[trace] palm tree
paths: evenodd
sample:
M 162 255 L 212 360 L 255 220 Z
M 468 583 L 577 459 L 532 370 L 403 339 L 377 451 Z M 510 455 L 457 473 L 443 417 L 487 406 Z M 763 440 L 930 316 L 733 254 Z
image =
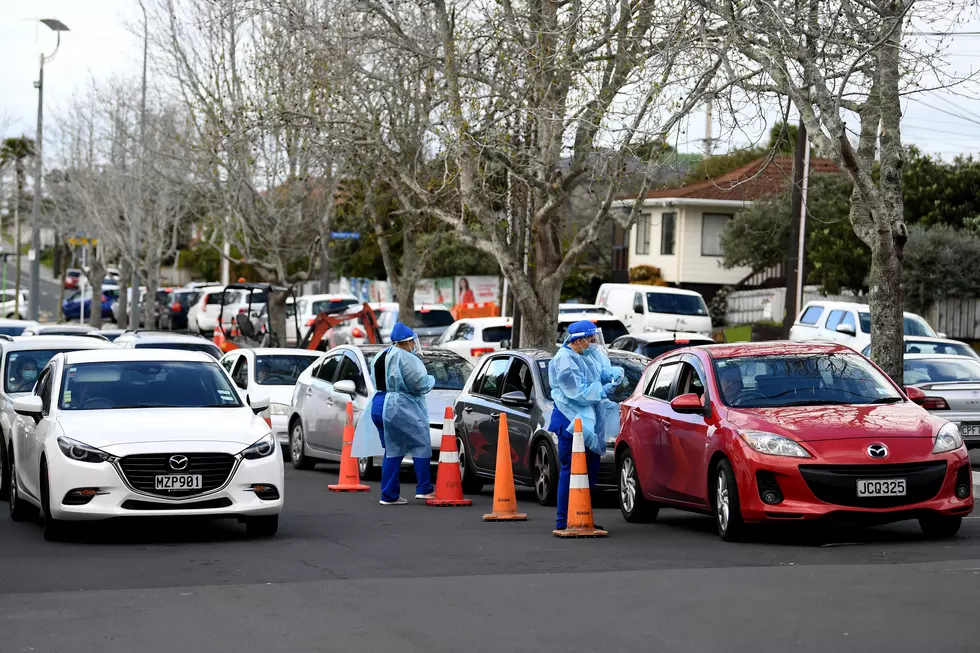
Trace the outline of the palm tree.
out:
M 21 285 L 21 240 L 20 217 L 20 205 L 22 201 L 24 187 L 26 183 L 26 169 L 25 160 L 35 155 L 34 139 L 24 136 L 7 138 L 0 145 L 0 169 L 13 162 L 15 168 L 16 182 L 14 205 L 15 254 L 16 262 L 16 285 L 14 314 L 19 318 L 19 293 Z

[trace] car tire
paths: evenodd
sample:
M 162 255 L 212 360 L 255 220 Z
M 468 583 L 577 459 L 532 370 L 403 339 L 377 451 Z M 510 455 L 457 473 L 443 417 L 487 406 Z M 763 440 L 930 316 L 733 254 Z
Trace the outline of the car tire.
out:
M 305 453 L 305 433 L 303 429 L 301 420 L 297 419 L 293 424 L 290 430 L 290 457 L 294 468 L 300 470 L 312 470 L 315 466 L 315 460 L 309 457 Z
M 10 468 L 7 460 L 8 456 L 7 448 L 2 435 L 0 435 L 0 501 L 9 499 L 10 481 Z
M 256 537 L 272 537 L 277 533 L 279 524 L 279 515 L 265 516 L 246 518 L 246 531 L 249 536 Z
M 617 461 L 618 493 L 621 512 L 625 520 L 630 523 L 637 523 L 652 522 L 658 517 L 660 506 L 644 497 L 637 473 L 635 459 L 630 449 L 627 448 Z
M 730 462 L 726 459 L 720 459 L 715 467 L 713 489 L 715 521 L 719 536 L 725 541 L 732 542 L 739 541 L 744 535 L 745 526 L 741 516 L 739 495 L 735 475 Z
M 64 521 L 55 519 L 51 516 L 48 472 L 45 463 L 42 462 L 40 473 L 41 484 L 41 496 L 43 527 L 45 540 L 53 542 L 65 541 L 67 535 L 68 525 Z
M 358 458 L 358 465 L 359 479 L 364 480 L 377 481 L 380 477 L 380 468 L 374 464 L 373 456 L 368 458 Z
M 962 517 L 931 516 L 920 518 L 918 521 L 920 528 L 926 537 L 933 539 L 944 539 L 954 537 L 960 529 L 962 522 Z
M 534 447 L 532 457 L 532 482 L 538 503 L 543 506 L 552 506 L 556 505 L 558 475 L 557 459 L 553 448 L 544 440 L 540 440 Z
M 470 463 L 470 455 L 463 439 L 457 435 L 457 448 L 458 452 L 461 478 L 461 487 L 464 493 L 469 494 L 475 494 L 481 492 L 485 481 L 476 475 Z
M 11 464 L 11 480 L 9 502 L 9 514 L 12 520 L 16 522 L 20 522 L 27 521 L 34 518 L 36 514 L 36 509 L 26 501 L 21 498 L 16 484 L 15 467 L 12 456 L 10 456 Z

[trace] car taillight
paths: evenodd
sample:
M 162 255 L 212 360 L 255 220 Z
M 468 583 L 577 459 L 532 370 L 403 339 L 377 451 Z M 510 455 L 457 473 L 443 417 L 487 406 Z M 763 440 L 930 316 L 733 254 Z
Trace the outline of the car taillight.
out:
M 180 312 L 182 308 L 180 303 L 178 302 L 174 302 L 171 306 L 172 313 L 173 312 Z
M 482 348 L 471 348 L 470 352 L 472 357 L 477 357 L 481 356 L 485 354 L 492 353 L 495 351 L 492 347 L 486 347 Z
M 945 399 L 941 397 L 926 397 L 920 405 L 927 410 L 949 410 L 949 406 Z
M 366 336 L 365 332 L 361 329 L 355 326 L 352 330 L 352 336 L 356 338 L 362 338 Z
M 204 295 L 201 300 L 200 304 L 202 308 L 206 307 L 208 303 L 208 295 Z

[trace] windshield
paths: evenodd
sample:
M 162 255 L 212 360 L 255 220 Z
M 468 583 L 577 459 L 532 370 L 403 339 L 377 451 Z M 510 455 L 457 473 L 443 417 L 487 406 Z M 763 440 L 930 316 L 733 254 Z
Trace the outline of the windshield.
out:
M 472 371 L 473 367 L 468 361 L 459 356 L 439 355 L 429 352 L 423 352 L 422 359 L 428 373 L 435 378 L 434 390 L 461 390 Z
M 216 360 L 220 359 L 223 355 L 220 349 L 215 345 L 207 341 L 203 340 L 199 343 L 169 342 L 143 342 L 135 344 L 135 348 L 142 349 L 159 349 L 202 352 L 210 355 Z
M 499 326 L 497 327 L 487 327 L 482 330 L 482 338 L 483 342 L 500 342 L 511 338 L 512 332 L 512 326 Z
M 685 347 L 709 344 L 715 344 L 713 340 L 709 339 L 693 339 L 691 340 L 669 341 L 648 343 L 643 346 L 642 350 L 642 354 L 647 357 L 653 359 L 667 352 L 677 349 Z
M 27 327 L 25 326 L 2 326 L 0 329 L 0 334 L 4 335 L 17 336 L 21 335 Z
M 574 305 L 576 306 L 564 307 L 559 307 L 559 314 L 598 314 L 611 315 L 610 311 L 603 307 L 597 307 L 595 306 L 591 307 Z
M 321 313 L 333 313 L 343 311 L 348 307 L 360 303 L 357 299 L 338 299 L 336 300 L 321 300 L 312 303 L 311 314 L 315 315 Z
M 455 321 L 450 312 L 442 309 L 436 310 L 423 309 L 415 311 L 415 326 L 421 328 L 447 327 Z
M 980 381 L 980 363 L 970 359 L 920 359 L 904 360 L 904 379 L 907 384 L 912 385 L 927 383 L 960 382 L 967 381 Z
M 820 405 L 890 403 L 904 400 L 888 379 L 860 354 L 839 353 L 752 357 L 738 357 L 716 361 L 714 365 L 723 402 L 727 405 L 739 408 L 763 408 Z
M 174 293 L 173 300 L 182 304 L 189 305 L 193 305 L 196 301 L 200 293 L 193 291 L 183 291 Z
M 925 320 L 920 317 L 906 315 L 904 318 L 904 335 L 908 336 L 929 337 L 937 337 L 937 333 L 931 328 Z M 869 334 L 871 333 L 871 318 L 869 312 L 859 312 L 860 327 L 862 332 Z
M 655 313 L 700 316 L 708 316 L 708 311 L 702 297 L 695 295 L 655 292 L 647 292 L 647 304 L 648 312 Z
M 263 385 L 279 385 L 290 386 L 295 385 L 297 379 L 300 374 L 317 360 L 318 356 L 292 355 L 258 355 L 256 359 L 255 373 L 257 383 Z
M 92 410 L 160 407 L 165 408 L 218 408 L 243 406 L 237 393 L 216 362 L 172 361 L 168 362 L 146 361 L 126 361 L 76 364 L 68 367 L 63 379 L 59 407 L 64 410 Z
M 603 339 L 605 343 L 610 343 L 629 332 L 620 320 L 600 320 L 595 322 L 600 329 L 603 335 Z M 568 328 L 573 322 L 559 322 L 556 344 L 563 344 L 568 334 Z
M 65 351 L 75 351 L 75 349 L 54 349 L 19 351 L 7 353 L 4 366 L 5 372 L 4 385 L 5 391 L 9 393 L 30 392 L 33 388 L 38 375 L 55 354 Z
M 608 398 L 612 401 L 618 403 L 625 400 L 631 395 L 640 379 L 649 361 L 635 357 L 617 355 L 611 351 L 607 351 L 612 365 L 622 367 L 625 374 L 625 379 L 617 388 L 613 395 Z M 551 401 L 551 391 L 548 373 L 549 360 L 538 359 L 538 364 L 544 395 Z

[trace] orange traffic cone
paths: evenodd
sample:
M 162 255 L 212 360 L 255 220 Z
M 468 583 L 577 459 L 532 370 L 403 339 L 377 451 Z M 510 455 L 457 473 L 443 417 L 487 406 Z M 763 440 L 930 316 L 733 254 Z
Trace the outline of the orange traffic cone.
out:
M 569 493 L 567 527 L 563 530 L 554 530 L 553 535 L 562 538 L 595 537 L 604 537 L 608 535 L 607 531 L 595 528 L 592 509 L 584 440 L 580 418 L 574 418 L 571 469 Z
M 214 344 L 220 348 L 222 348 L 226 341 L 224 334 L 219 325 L 215 327 L 213 334 L 213 340 Z
M 483 521 L 518 521 L 527 519 L 527 514 L 517 512 L 515 487 L 514 482 L 506 414 L 501 412 L 499 417 L 500 423 L 499 428 L 497 454 L 494 488 L 493 512 L 483 516 Z
M 334 485 L 328 485 L 329 491 L 352 492 L 360 492 L 369 491 L 370 487 L 360 483 L 357 460 L 351 457 L 351 450 L 354 436 L 353 415 L 353 408 L 352 403 L 348 402 L 346 408 L 346 421 L 344 429 L 342 452 L 339 477 L 339 483 Z
M 464 498 L 461 483 L 461 474 L 459 466 L 459 457 L 456 440 L 452 407 L 447 406 L 445 410 L 444 423 L 437 474 L 437 481 L 435 491 L 435 498 L 426 500 L 426 504 L 430 506 L 472 506 L 472 501 Z

